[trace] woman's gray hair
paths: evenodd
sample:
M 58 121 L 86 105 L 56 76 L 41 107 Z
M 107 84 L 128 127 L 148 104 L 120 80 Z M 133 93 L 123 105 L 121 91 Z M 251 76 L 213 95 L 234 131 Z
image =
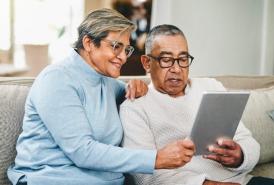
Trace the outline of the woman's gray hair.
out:
M 145 45 L 145 53 L 147 54 L 151 54 L 152 50 L 153 42 L 156 37 L 162 35 L 181 35 L 184 39 L 185 37 L 185 36 L 183 32 L 177 27 L 173 25 L 163 24 L 164 25 L 160 25 L 156 26 L 150 30 L 146 38 Z
M 96 47 L 100 47 L 100 41 L 105 38 L 107 37 L 109 32 L 121 32 L 127 31 L 132 32 L 136 28 L 135 24 L 122 15 L 118 12 L 112 9 L 108 9 L 104 8 L 102 9 L 95 10 L 91 12 L 90 12 L 78 28 L 78 40 L 75 42 L 74 47 L 79 50 L 79 49 L 83 49 L 83 45 L 82 40 L 85 35 L 86 35 L 92 40 Z

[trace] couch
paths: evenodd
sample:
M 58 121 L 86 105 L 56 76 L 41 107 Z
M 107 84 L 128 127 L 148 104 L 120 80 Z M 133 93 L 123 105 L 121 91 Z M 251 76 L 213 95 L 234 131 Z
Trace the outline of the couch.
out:
M 251 94 L 242 118 L 246 126 L 250 129 L 254 136 L 261 146 L 261 152 L 260 159 L 256 167 L 251 173 L 257 176 L 262 176 L 274 178 L 274 122 L 267 113 L 269 111 L 274 109 L 274 76 L 219 76 L 210 78 L 215 78 L 221 82 L 228 89 L 241 89 L 250 90 Z M 22 121 L 24 113 L 24 103 L 30 87 L 34 79 L 33 78 L 19 77 L 0 77 L 0 185 L 6 185 L 10 184 L 7 178 L 6 171 L 8 167 L 14 160 L 16 153 L 15 147 L 17 138 L 22 130 Z M 141 76 L 143 77 L 136 77 L 142 79 L 148 82 L 150 78 Z M 126 81 L 133 77 L 121 77 L 121 80 Z

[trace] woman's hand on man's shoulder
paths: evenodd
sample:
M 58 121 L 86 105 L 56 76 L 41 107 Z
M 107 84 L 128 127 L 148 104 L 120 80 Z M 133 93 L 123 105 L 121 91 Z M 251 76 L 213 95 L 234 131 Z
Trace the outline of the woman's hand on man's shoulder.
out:
M 147 91 L 148 91 L 148 87 L 146 83 L 144 81 L 140 80 L 130 80 L 127 84 L 126 92 L 126 96 L 124 96 L 128 99 L 133 100 L 136 98 L 146 95 Z

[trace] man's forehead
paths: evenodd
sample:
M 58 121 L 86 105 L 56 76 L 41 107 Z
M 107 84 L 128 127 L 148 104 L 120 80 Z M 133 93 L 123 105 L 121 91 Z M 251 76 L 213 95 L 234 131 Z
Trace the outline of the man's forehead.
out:
M 172 54 L 175 50 L 178 51 L 187 53 L 188 52 L 188 48 L 186 39 L 183 36 L 179 35 L 159 35 L 154 38 L 152 46 L 152 51 L 156 51 L 165 54 Z
M 176 40 L 180 39 L 182 41 L 186 41 L 185 37 L 179 34 L 173 35 L 166 35 L 162 34 L 164 35 L 156 35 L 153 40 L 157 42 L 159 40 L 171 40 L 175 39 Z
M 174 51 L 162 50 L 159 52 L 159 55 L 173 55 L 174 53 Z M 187 55 L 188 53 L 188 51 L 181 50 L 178 54 L 181 55 Z

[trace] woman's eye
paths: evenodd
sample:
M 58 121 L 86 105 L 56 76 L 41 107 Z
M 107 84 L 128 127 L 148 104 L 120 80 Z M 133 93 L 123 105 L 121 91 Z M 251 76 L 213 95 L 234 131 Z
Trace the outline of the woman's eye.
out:
M 113 48 L 115 49 L 119 49 L 118 50 L 122 48 L 123 47 L 122 44 L 118 43 L 114 43 L 116 44 L 113 44 Z

